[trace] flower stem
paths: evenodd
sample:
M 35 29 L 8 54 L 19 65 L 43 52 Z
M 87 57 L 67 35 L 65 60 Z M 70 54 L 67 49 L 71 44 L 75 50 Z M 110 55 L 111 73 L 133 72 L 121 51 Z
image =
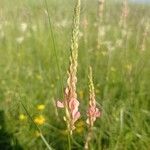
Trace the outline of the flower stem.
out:
M 89 144 L 92 138 L 92 127 L 89 127 L 88 134 L 86 138 L 85 145 L 84 146 L 84 150 L 89 150 Z
M 71 150 L 71 135 L 69 129 L 68 132 L 68 150 Z

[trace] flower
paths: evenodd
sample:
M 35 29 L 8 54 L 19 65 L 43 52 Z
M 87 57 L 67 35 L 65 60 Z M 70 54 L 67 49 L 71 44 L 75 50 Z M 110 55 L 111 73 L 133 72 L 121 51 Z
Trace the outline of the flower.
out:
M 96 106 L 95 94 L 92 74 L 92 69 L 90 66 L 89 81 L 89 104 L 87 112 L 87 118 L 86 122 L 89 126 L 87 127 L 89 128 L 88 135 L 87 134 L 86 139 L 84 147 L 85 149 L 89 149 L 89 144 L 92 138 L 93 133 L 92 132 L 92 127 L 94 126 L 94 122 L 95 122 L 97 117 L 100 117 L 101 114 L 99 110 Z
M 27 118 L 27 116 L 23 114 L 20 114 L 19 116 L 19 120 L 22 121 L 26 120 Z
M 70 128 L 75 129 L 74 124 L 79 118 L 80 116 L 80 112 L 78 110 L 79 105 L 79 101 L 77 99 L 73 98 L 71 98 L 67 103 L 67 110 L 68 108 L 67 112 L 68 110 L 67 119 L 70 123 Z M 61 108 L 65 108 L 66 106 L 65 107 L 65 102 L 63 102 L 57 101 L 57 107 Z
M 86 121 L 87 124 L 91 127 L 93 127 L 94 123 L 95 122 L 97 117 L 100 117 L 100 113 L 101 114 L 99 110 L 96 106 L 95 94 L 94 90 L 94 86 L 92 76 L 92 70 L 90 66 L 89 84 L 89 91 L 90 95 L 89 102 L 89 106 L 87 112 L 87 117 L 88 117 Z
M 28 23 L 22 22 L 20 26 L 20 30 L 23 32 L 25 32 L 28 26 L 27 24 Z
M 92 105 L 94 106 L 90 106 L 88 110 L 87 115 L 89 117 L 86 122 L 88 122 L 86 123 L 90 125 L 90 123 L 93 127 L 93 124 L 98 116 L 99 118 L 100 116 L 100 112 L 98 108 L 95 107 L 97 106 Z
M 81 1 L 79 0 L 78 0 L 76 4 L 74 15 L 73 26 L 72 36 L 71 41 L 71 49 L 70 64 L 69 68 L 67 74 L 68 72 L 67 87 L 65 88 L 64 95 L 64 99 L 61 103 L 61 101 L 57 101 L 56 105 L 60 108 L 64 108 L 65 109 L 65 113 L 64 120 L 66 121 L 67 127 L 68 130 L 71 135 L 72 133 L 72 132 L 75 128 L 75 122 L 79 119 L 80 115 L 80 113 L 78 110 L 79 105 L 79 101 L 77 99 L 76 87 L 77 79 L 77 68 L 78 62 L 77 64 L 78 52 L 78 47 L 79 33 L 79 29 L 80 11 L 80 5 Z
M 64 103 L 59 101 L 56 102 L 57 107 L 62 108 L 64 108 Z
M 78 111 L 79 101 L 73 98 L 72 98 L 69 103 L 69 109 L 70 109 L 73 121 L 74 122 L 76 122 L 76 119 L 77 121 L 80 116 L 80 113 Z
M 16 41 L 19 45 L 20 44 L 24 41 L 24 37 L 22 36 L 18 37 L 17 36 Z
M 37 109 L 41 111 L 45 109 L 45 105 L 43 104 L 39 104 L 38 106 L 37 104 Z
M 43 125 L 45 122 L 45 118 L 41 115 L 39 116 L 34 119 L 34 122 L 39 125 Z

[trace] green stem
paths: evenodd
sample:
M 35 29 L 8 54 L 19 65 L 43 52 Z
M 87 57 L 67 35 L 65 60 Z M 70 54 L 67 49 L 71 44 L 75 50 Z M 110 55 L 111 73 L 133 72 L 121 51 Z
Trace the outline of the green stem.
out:
M 64 91 L 63 90 L 63 83 L 61 73 L 61 69 L 59 64 L 59 60 L 57 54 L 56 46 L 54 34 L 52 29 L 52 25 L 49 11 L 48 6 L 47 0 L 43 0 L 45 1 L 45 4 L 48 16 L 48 20 L 50 33 L 52 40 L 54 53 L 56 61 L 57 68 L 59 77 L 60 79 L 60 83 L 62 94 L 62 96 Z
M 33 119 L 26 108 L 24 104 L 20 101 L 22 106 L 24 109 L 26 113 L 36 128 L 40 134 L 40 136 L 42 140 L 48 149 L 49 150 L 53 150 L 53 148 L 49 145 L 47 141 L 43 135 L 41 130 L 38 126 L 34 121 Z
M 83 148 L 82 145 L 77 142 L 73 137 L 72 135 L 71 138 L 72 143 L 76 145 L 77 146 L 79 147 L 77 148 Z
M 71 150 L 71 135 L 69 129 L 68 132 L 68 150 Z

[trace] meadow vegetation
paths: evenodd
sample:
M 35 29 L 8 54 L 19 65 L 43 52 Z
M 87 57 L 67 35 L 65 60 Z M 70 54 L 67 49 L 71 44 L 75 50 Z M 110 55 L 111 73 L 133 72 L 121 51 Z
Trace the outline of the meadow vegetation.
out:
M 78 46 L 73 46 L 78 52 L 77 66 L 74 64 L 77 68 L 77 85 L 75 77 L 76 90 L 77 98 L 80 104 L 78 108 L 81 116 L 75 122 L 75 129 L 69 133 L 70 138 L 68 138 L 68 131 L 64 120 L 65 110 L 57 108 L 56 103 L 61 97 L 63 101 L 65 87 L 69 86 L 68 79 L 72 71 L 76 77 L 76 70 L 68 71 L 69 66 L 76 54 L 72 54 L 72 50 L 71 46 L 73 37 L 72 31 L 75 27 L 73 21 L 76 17 L 74 13 L 74 8 L 78 0 L 4 0 L 0 0 L 0 150 L 6 150 L 10 149 L 39 150 L 52 149 L 61 150 L 72 149 L 77 150 L 84 149 L 89 130 L 87 122 L 87 109 L 89 105 L 89 86 L 91 91 L 95 90 L 94 103 L 100 112 L 92 128 L 92 135 L 89 141 L 88 149 L 93 150 L 148 150 L 150 141 L 150 37 L 150 4 L 142 4 L 130 3 L 125 0 L 116 1 L 112 0 L 81 0 L 80 24 L 77 36 L 78 40 L 74 40 Z M 89 73 L 89 66 L 91 66 L 93 73 Z M 93 78 L 88 76 L 92 74 Z

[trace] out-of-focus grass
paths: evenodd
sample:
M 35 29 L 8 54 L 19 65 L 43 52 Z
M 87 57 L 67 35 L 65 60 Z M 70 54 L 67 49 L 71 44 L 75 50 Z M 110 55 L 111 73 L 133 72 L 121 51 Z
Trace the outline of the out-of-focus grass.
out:
M 102 40 L 103 44 L 100 50 L 96 49 L 97 29 L 97 5 L 96 1 L 93 2 L 87 1 L 87 6 L 82 5 L 81 14 L 81 26 L 79 54 L 78 87 L 78 96 L 81 103 L 80 108 L 83 116 L 80 121 L 74 137 L 77 142 L 82 146 L 86 135 L 86 125 L 82 121 L 86 119 L 85 114 L 88 98 L 87 87 L 88 89 L 87 72 L 89 63 L 93 67 L 97 101 L 102 105 L 102 117 L 97 121 L 95 131 L 95 137 L 93 141 L 93 149 L 138 149 L 147 150 L 149 147 L 149 141 L 150 105 L 149 101 L 150 97 L 150 83 L 149 79 L 150 73 L 150 41 L 148 37 L 145 43 L 146 47 L 145 51 L 141 53 L 141 45 L 146 22 L 150 20 L 149 11 L 150 6 L 142 5 L 130 5 L 130 11 L 127 23 L 129 36 L 127 41 L 122 41 L 121 45 L 116 44 L 121 40 L 121 30 L 118 25 L 121 12 L 121 4 L 107 2 L 105 6 L 104 19 L 102 30 L 105 33 Z M 49 28 L 47 12 L 44 1 L 40 0 L 26 0 L 22 1 L 14 0 L 1 0 L 0 3 L 0 92 L 0 109 L 5 112 L 5 119 L 7 131 L 17 138 L 21 146 L 25 149 L 46 149 L 36 129 L 26 114 L 19 101 L 23 102 L 33 119 L 37 119 L 43 125 L 39 125 L 49 143 L 56 149 L 66 149 L 67 145 L 67 141 L 64 121 L 61 119 L 62 115 L 58 116 L 53 102 L 62 96 L 60 79 L 56 62 L 55 53 L 53 49 L 53 44 Z M 48 4 L 56 45 L 57 56 L 59 59 L 59 65 L 61 69 L 61 76 L 65 87 L 66 73 L 68 66 L 72 19 L 74 2 L 72 1 L 60 1 L 50 0 Z M 86 33 L 88 43 L 84 43 L 85 34 L 83 28 L 83 17 L 86 13 L 88 21 L 88 27 Z M 79 145 L 73 144 L 76 149 L 82 149 Z M 42 111 L 39 107 L 41 104 L 46 106 Z M 62 113 L 60 109 L 59 114 Z

